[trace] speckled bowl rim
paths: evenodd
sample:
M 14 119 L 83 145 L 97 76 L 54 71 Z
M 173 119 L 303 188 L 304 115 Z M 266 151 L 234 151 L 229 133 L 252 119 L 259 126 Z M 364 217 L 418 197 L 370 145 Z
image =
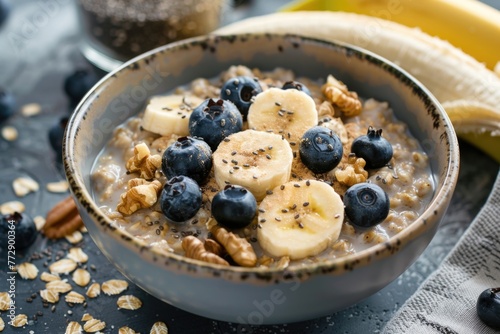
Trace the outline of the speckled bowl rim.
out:
M 415 78 L 397 65 L 382 57 L 362 48 L 341 42 L 334 42 L 291 34 L 274 34 L 252 33 L 221 36 L 217 35 L 210 35 L 192 38 L 159 47 L 130 60 L 104 77 L 89 91 L 76 108 L 68 123 L 63 146 L 63 158 L 64 168 L 72 193 L 77 201 L 82 205 L 95 224 L 101 222 L 107 233 L 111 233 L 115 238 L 124 240 L 144 255 L 148 255 L 155 260 L 155 264 L 163 266 L 168 270 L 173 264 L 176 269 L 187 273 L 192 272 L 193 265 L 200 270 L 206 271 L 210 276 L 234 280 L 243 277 L 255 276 L 269 282 L 273 282 L 278 279 L 304 279 L 314 275 L 330 273 L 338 275 L 346 271 L 351 271 L 397 252 L 407 243 L 416 238 L 435 224 L 440 223 L 437 219 L 429 225 L 429 220 L 441 210 L 446 210 L 458 178 L 459 162 L 459 150 L 458 141 L 451 122 L 443 108 L 434 96 Z M 78 168 L 73 163 L 72 155 L 75 137 L 79 122 L 84 121 L 86 112 L 83 108 L 89 98 L 97 98 L 93 95 L 108 80 L 120 72 L 137 69 L 137 63 L 154 57 L 158 54 L 194 46 L 205 45 L 222 40 L 230 42 L 236 39 L 264 38 L 279 38 L 284 41 L 314 43 L 336 51 L 343 49 L 348 54 L 382 67 L 387 72 L 418 94 L 434 118 L 445 123 L 439 125 L 445 129 L 440 138 L 448 147 L 446 175 L 442 185 L 425 211 L 409 226 L 385 242 L 375 245 L 351 255 L 302 266 L 293 266 L 285 269 L 271 268 L 250 268 L 231 266 L 222 266 L 188 258 L 178 254 L 163 252 L 134 237 L 126 231 L 112 226 L 112 220 L 102 213 L 88 189 L 73 175 Z M 223 275 L 223 273 L 233 273 L 237 275 Z M 167 261 L 158 261 L 160 258 Z

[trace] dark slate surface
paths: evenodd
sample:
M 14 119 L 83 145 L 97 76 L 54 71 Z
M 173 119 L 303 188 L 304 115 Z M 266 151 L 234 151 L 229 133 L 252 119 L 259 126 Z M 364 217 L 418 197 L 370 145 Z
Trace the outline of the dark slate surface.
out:
M 144 307 L 137 311 L 118 310 L 116 304 L 117 296 L 102 295 L 96 299 L 88 301 L 87 306 L 77 305 L 70 307 L 62 300 L 53 307 L 44 307 L 37 292 L 45 286 L 38 278 L 33 281 L 16 279 L 16 312 L 29 315 L 29 324 L 23 328 L 15 329 L 7 325 L 4 333 L 64 333 L 68 321 L 79 321 L 84 313 L 89 313 L 108 323 L 104 333 L 117 333 L 119 327 L 126 325 L 141 333 L 148 333 L 154 321 L 163 321 L 169 326 L 169 333 L 212 333 L 216 334 L 235 333 L 377 333 L 405 301 L 438 266 L 466 229 L 485 201 L 498 171 L 498 164 L 466 143 L 461 143 L 462 165 L 458 184 L 451 205 L 439 231 L 429 247 L 416 263 L 390 285 L 371 297 L 350 308 L 323 318 L 292 324 L 276 326 L 247 327 L 208 319 L 193 315 L 161 302 L 131 284 L 127 292 L 141 298 Z M 70 114 L 71 108 L 62 88 L 64 78 L 76 68 L 89 67 L 77 49 L 78 27 L 74 10 L 69 0 L 16 0 L 14 9 L 6 25 L 0 28 L 0 85 L 9 88 L 17 96 L 19 105 L 35 102 L 40 104 L 43 110 L 41 114 L 31 118 L 22 117 L 19 113 L 0 126 L 13 125 L 19 130 L 19 138 L 13 143 L 0 138 L 0 203 L 16 199 L 11 186 L 12 180 L 18 176 L 29 175 L 40 183 L 42 190 L 20 199 L 26 206 L 28 214 L 45 216 L 50 207 L 67 194 L 51 194 L 44 189 L 44 184 L 65 178 L 46 137 L 48 130 L 60 117 Z M 113 268 L 86 234 L 81 246 L 89 256 L 87 266 L 93 280 L 99 282 L 123 276 Z M 55 242 L 39 237 L 34 245 L 24 254 L 18 252 L 16 262 L 21 263 L 34 253 L 42 253 L 42 259 L 33 261 L 41 271 L 69 248 L 70 244 L 64 240 Z M 224 18 L 227 23 L 242 17 L 269 12 L 288 1 L 282 0 L 270 4 L 264 0 L 255 0 L 252 5 L 241 7 Z M 6 251 L 0 251 L 0 291 L 8 291 L 6 282 L 7 256 Z M 85 289 L 74 285 L 77 292 L 85 293 Z M 6 323 L 8 319 L 4 311 L 0 316 Z

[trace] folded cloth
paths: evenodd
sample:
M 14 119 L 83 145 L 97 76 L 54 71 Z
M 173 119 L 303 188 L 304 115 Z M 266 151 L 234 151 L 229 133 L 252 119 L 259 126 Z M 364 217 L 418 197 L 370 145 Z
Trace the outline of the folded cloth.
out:
M 442 264 L 422 285 L 394 316 L 385 327 L 382 333 L 387 334 L 481 334 L 500 333 L 485 325 L 478 317 L 476 311 L 476 302 L 481 292 L 488 288 L 500 287 L 500 172 L 486 203 L 464 234 Z

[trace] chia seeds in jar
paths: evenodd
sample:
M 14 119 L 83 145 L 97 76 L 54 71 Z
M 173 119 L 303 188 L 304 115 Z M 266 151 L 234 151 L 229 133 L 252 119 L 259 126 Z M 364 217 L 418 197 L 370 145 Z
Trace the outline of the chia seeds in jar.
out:
M 104 67 L 112 67 L 114 62 L 115 66 L 127 60 L 156 47 L 175 41 L 208 33 L 216 29 L 219 25 L 225 0 L 111 0 L 107 1 L 97 0 L 79 0 L 78 4 L 83 32 L 83 39 L 82 51 L 89 60 L 105 70 L 112 70 Z M 103 58 L 104 62 L 100 61 L 99 56 Z M 105 64 L 107 59 L 110 64 Z

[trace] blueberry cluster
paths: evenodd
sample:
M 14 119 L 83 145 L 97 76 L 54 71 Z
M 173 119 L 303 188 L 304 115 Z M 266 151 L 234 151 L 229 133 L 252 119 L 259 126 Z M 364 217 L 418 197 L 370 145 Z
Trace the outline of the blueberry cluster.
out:
M 389 197 L 385 191 L 377 185 L 369 183 L 362 183 L 349 187 L 344 196 L 345 212 L 351 223 L 359 228 L 369 228 L 381 223 L 388 215 L 390 207 Z M 315 173 L 326 173 L 336 167 L 342 159 L 343 147 L 339 137 L 330 130 L 321 126 L 317 126 L 306 131 L 301 140 L 299 148 L 300 157 L 305 166 Z M 393 154 L 392 145 L 382 136 L 382 129 L 375 130 L 373 127 L 369 127 L 366 135 L 361 136 L 352 141 L 351 152 L 365 160 L 367 169 L 380 168 L 386 166 L 392 158 Z M 285 84 L 291 87 L 300 85 L 292 82 Z M 303 87 L 301 89 L 306 92 Z
M 263 91 L 257 79 L 245 76 L 239 76 L 226 81 L 221 90 L 220 98 L 208 98 L 193 110 L 189 119 L 189 136 L 180 138 L 165 150 L 162 159 L 162 171 L 169 180 L 165 185 L 160 197 L 160 204 L 163 212 L 170 221 L 177 223 L 182 223 L 194 217 L 201 206 L 201 193 L 199 185 L 204 183 L 212 168 L 212 152 L 216 150 L 221 141 L 231 134 L 241 131 L 243 126 L 243 119 L 247 114 L 252 101 L 253 97 Z M 237 186 L 230 186 L 216 194 L 212 203 L 212 213 L 218 222 L 229 227 L 237 228 L 249 225 L 256 213 L 256 199 L 247 189 Z
M 202 195 L 199 184 L 204 183 L 212 168 L 212 152 L 208 144 L 200 138 L 192 137 L 182 137 L 166 149 L 162 158 L 162 170 L 165 176 L 169 179 L 162 190 L 160 197 L 160 205 L 163 213 L 172 223 L 183 223 L 194 217 L 200 208 L 202 201 Z M 250 224 L 256 213 L 257 202 L 251 191 L 239 186 L 228 186 L 215 195 L 212 202 L 212 214 L 219 223 L 231 228 L 239 228 Z
M 180 137 L 177 141 L 168 147 L 164 152 L 162 158 L 162 170 L 164 174 L 168 179 L 162 190 L 160 197 L 160 205 L 163 213 L 169 220 L 175 223 L 181 223 L 186 221 L 195 216 L 201 206 L 202 196 L 199 184 L 204 182 L 210 172 L 212 165 L 212 152 L 208 144 L 204 141 L 198 138 L 190 137 Z

